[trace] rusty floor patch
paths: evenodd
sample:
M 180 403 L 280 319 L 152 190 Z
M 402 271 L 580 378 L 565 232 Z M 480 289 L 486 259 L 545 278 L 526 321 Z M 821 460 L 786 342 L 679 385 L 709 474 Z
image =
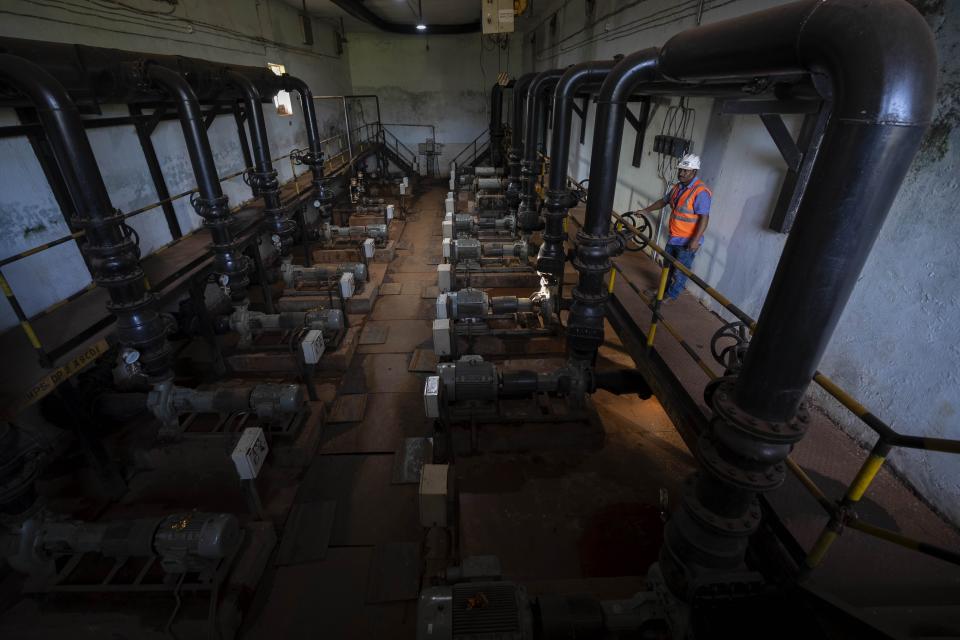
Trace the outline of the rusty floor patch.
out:
M 332 424 L 350 422 L 358 422 L 363 420 L 365 414 L 367 401 L 367 394 L 349 394 L 338 396 L 335 400 L 329 416 L 327 422 Z
M 393 282 L 391 283 L 387 283 L 381 284 L 380 289 L 380 295 L 400 295 L 402 288 L 402 283 L 397 283 Z
M 415 350 L 411 359 L 408 370 L 412 372 L 427 373 L 435 373 L 438 360 L 436 355 L 432 349 L 424 349 L 420 348 Z
M 428 299 L 436 299 L 439 294 L 439 287 L 435 285 L 429 285 L 423 287 L 421 291 L 421 298 Z
M 375 547 L 368 575 L 366 598 L 366 603 L 377 603 L 410 600 L 416 600 L 419 593 L 421 567 L 420 544 L 414 542 L 385 543 Z
M 319 561 L 325 559 L 334 522 L 337 501 L 331 500 L 319 501 L 295 504 L 286 522 L 283 536 L 275 564 L 279 566 L 293 565 Z
M 386 342 L 389 331 L 389 325 L 383 324 L 376 324 L 370 323 L 365 326 L 361 334 L 359 341 L 359 345 L 367 345 L 382 344 Z

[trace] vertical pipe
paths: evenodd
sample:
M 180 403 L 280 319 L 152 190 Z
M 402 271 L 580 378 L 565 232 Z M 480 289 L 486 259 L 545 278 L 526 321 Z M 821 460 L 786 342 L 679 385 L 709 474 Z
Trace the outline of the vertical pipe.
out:
M 523 156 L 521 164 L 521 193 L 517 216 L 518 227 L 523 231 L 528 233 L 543 227 L 539 217 L 535 191 L 535 181 L 539 171 L 540 163 L 538 153 L 539 138 L 542 126 L 545 121 L 545 115 L 548 93 L 557 83 L 564 72 L 559 68 L 538 73 L 527 88 L 526 107 L 526 117 L 524 123 L 524 131 Z
M 590 169 L 590 195 L 588 199 L 584 224 L 577 234 L 577 252 L 573 264 L 581 276 L 572 293 L 573 300 L 568 321 L 568 353 L 573 360 L 592 362 L 603 339 L 605 307 L 608 294 L 604 285 L 605 276 L 611 267 L 610 257 L 622 251 L 622 244 L 611 232 L 611 214 L 615 192 L 627 101 L 637 85 L 653 80 L 656 72 L 658 50 L 652 47 L 627 56 L 616 64 L 604 80 L 599 93 Z
M 553 112 L 554 123 L 551 142 L 551 161 L 546 196 L 545 224 L 542 243 L 537 256 L 537 272 L 551 276 L 555 281 L 560 279 L 566 258 L 564 247 L 566 236 L 566 218 L 568 209 L 576 204 L 576 200 L 566 187 L 567 180 L 574 100 L 578 90 L 587 85 L 595 85 L 601 82 L 613 68 L 618 60 L 606 60 L 581 63 L 569 67 L 560 78 L 555 88 Z
M 262 196 L 264 203 L 264 214 L 270 228 L 272 240 L 280 256 L 288 255 L 293 242 L 296 225 L 289 217 L 281 202 L 277 172 L 273 167 L 260 94 L 255 85 L 248 77 L 234 71 L 225 71 L 224 78 L 243 93 L 244 100 L 254 159 L 255 170 L 245 178 L 251 186 L 254 196 Z
M 514 84 L 512 111 L 511 142 L 511 147 L 509 155 L 509 181 L 505 196 L 508 208 L 515 214 L 520 202 L 521 182 L 521 164 L 523 156 L 523 133 L 524 109 L 528 85 L 537 76 L 536 71 L 519 77 Z
M 249 283 L 248 270 L 248 259 L 242 255 L 231 230 L 228 198 L 223 194 L 206 131 L 203 126 L 202 116 L 197 98 L 187 81 L 176 71 L 154 64 L 147 64 L 144 74 L 148 79 L 170 94 L 176 104 L 183 133 L 199 191 L 198 196 L 191 201 L 198 215 L 204 219 L 204 223 L 210 232 L 214 257 L 213 269 L 221 286 L 235 302 L 244 301 Z
M 167 325 L 157 310 L 154 296 L 146 289 L 145 276 L 139 263 L 139 249 L 125 229 L 121 214 L 112 205 L 77 109 L 61 85 L 42 68 L 20 57 L 0 53 L 0 75 L 28 97 L 34 105 L 76 209 L 77 224 L 85 230 L 87 242 L 85 248 L 95 282 L 109 293 L 108 309 L 117 317 L 117 333 L 121 344 L 139 352 L 141 365 L 148 376 L 161 378 L 169 375 L 169 347 L 166 339 Z

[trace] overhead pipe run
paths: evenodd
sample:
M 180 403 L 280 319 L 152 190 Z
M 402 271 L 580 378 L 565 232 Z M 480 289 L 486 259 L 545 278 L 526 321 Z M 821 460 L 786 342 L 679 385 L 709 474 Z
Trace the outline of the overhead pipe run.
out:
M 534 72 L 523 75 L 515 81 L 513 94 L 511 134 L 511 147 L 509 155 L 509 183 L 505 193 L 508 209 L 515 214 L 519 206 L 521 189 L 521 163 L 523 156 L 523 131 L 524 107 L 528 86 L 538 74 Z
M 226 65 L 193 58 L 152 54 L 89 46 L 0 37 L 0 53 L 7 53 L 28 59 L 43 68 L 61 84 L 76 104 L 98 106 L 103 103 L 138 104 L 159 102 L 166 99 L 166 93 L 158 87 L 136 82 L 138 66 L 148 61 L 178 72 L 189 81 L 198 99 L 204 103 L 219 100 L 242 98 L 241 92 L 231 86 L 224 86 L 221 76 L 224 68 L 240 73 L 253 82 L 262 98 L 267 100 L 283 87 L 282 79 L 267 68 L 235 65 Z M 0 105 L 17 106 L 26 104 L 18 94 L 0 91 Z
M 551 146 L 551 161 L 548 181 L 543 239 L 537 258 L 537 272 L 551 276 L 556 282 L 561 276 L 566 258 L 564 247 L 565 236 L 564 223 L 568 210 L 576 204 L 576 197 L 566 188 L 567 182 L 574 96 L 585 86 L 599 84 L 610 72 L 617 62 L 618 58 L 613 60 L 591 61 L 570 66 L 561 76 L 554 90 L 553 123 Z
M 175 102 L 189 155 L 198 187 L 198 194 L 191 201 L 197 213 L 204 221 L 205 226 L 210 230 L 214 260 L 213 270 L 222 289 L 236 304 L 245 301 L 249 278 L 248 274 L 249 260 L 240 252 L 230 227 L 230 210 L 227 196 L 223 194 L 212 152 L 196 96 L 188 82 L 177 72 L 157 64 L 147 63 L 143 71 L 144 78 L 165 90 Z
M 527 90 L 526 113 L 524 128 L 524 154 L 521 166 L 521 194 L 517 217 L 518 225 L 522 231 L 528 233 L 542 228 L 536 199 L 535 186 L 536 177 L 539 173 L 539 153 L 544 150 L 540 140 L 541 128 L 546 123 L 546 110 L 548 95 L 564 73 L 563 69 L 554 69 L 539 73 L 531 82 Z
M 112 204 L 77 109 L 62 86 L 41 67 L 23 58 L 0 53 L 0 78 L 8 82 L 28 98 L 37 112 L 77 212 L 77 223 L 85 232 L 86 242 L 84 247 L 95 282 L 109 293 L 108 310 L 117 317 L 117 333 L 120 344 L 136 353 L 138 367 L 149 377 L 156 380 L 170 376 L 170 348 L 166 339 L 167 323 L 158 312 L 154 296 L 146 289 L 145 276 L 139 261 L 140 251 L 120 213 Z
M 250 186 L 255 197 L 262 197 L 264 202 L 264 214 L 271 233 L 271 239 L 278 253 L 282 256 L 288 255 L 293 242 L 296 225 L 288 216 L 281 203 L 277 172 L 273 167 L 265 121 L 260 103 L 260 96 L 254 84 L 245 76 L 233 71 L 227 71 L 224 75 L 226 81 L 234 85 L 243 93 L 248 126 L 255 165 L 252 171 L 245 172 L 244 179 Z

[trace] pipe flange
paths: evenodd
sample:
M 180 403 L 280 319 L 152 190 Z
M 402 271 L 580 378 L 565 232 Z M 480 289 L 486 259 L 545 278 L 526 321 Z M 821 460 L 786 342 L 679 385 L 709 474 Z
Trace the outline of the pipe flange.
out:
M 738 429 L 752 436 L 757 437 L 769 442 L 786 443 L 793 443 L 799 441 L 805 434 L 809 420 L 809 414 L 805 406 L 801 405 L 793 419 L 785 422 L 763 420 L 749 414 L 737 406 L 734 397 L 734 380 L 730 379 L 718 384 L 711 396 L 713 410 L 728 423 Z
M 785 466 L 782 462 L 772 465 L 761 471 L 747 470 L 724 459 L 711 439 L 705 436 L 698 439 L 697 456 L 704 465 L 713 473 L 729 484 L 748 490 L 760 492 L 772 491 L 782 484 L 786 471 Z
M 114 209 L 111 214 L 96 218 L 92 217 L 86 217 L 77 215 L 72 217 L 75 225 L 84 229 L 109 227 L 109 226 L 122 224 L 125 218 L 122 212 L 118 209 Z
M 191 204 L 198 215 L 206 220 L 213 218 L 225 217 L 228 213 L 228 197 L 225 195 L 210 199 L 201 197 L 196 193 L 190 200 Z
M 737 537 L 745 537 L 750 535 L 758 528 L 761 518 L 761 511 L 759 503 L 756 497 L 752 498 L 749 508 L 741 517 L 726 517 L 716 513 L 703 505 L 696 494 L 696 474 L 690 474 L 684 482 L 682 505 L 691 516 L 705 527 L 713 530 L 718 534 Z

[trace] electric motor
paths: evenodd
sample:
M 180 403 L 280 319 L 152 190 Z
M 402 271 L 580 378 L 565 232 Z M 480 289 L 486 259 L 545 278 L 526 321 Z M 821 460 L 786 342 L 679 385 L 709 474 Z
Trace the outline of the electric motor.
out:
M 482 256 L 482 247 L 480 241 L 472 238 L 461 238 L 444 242 L 444 256 L 449 262 L 454 263 L 462 261 L 479 261 Z
M 502 191 L 503 187 L 501 179 L 496 177 L 478 177 L 475 182 L 475 189 L 478 191 Z
M 481 318 L 486 315 L 489 303 L 489 296 L 482 290 L 474 288 L 465 288 L 449 294 L 451 305 L 451 318 L 455 320 L 460 319 L 477 318 Z
M 503 173 L 503 169 L 498 167 L 486 166 L 478 166 L 474 168 L 474 174 L 479 177 L 488 177 L 500 175 Z
M 289 260 L 285 260 L 280 267 L 282 277 L 286 286 L 291 288 L 296 286 L 297 280 L 305 280 L 314 282 L 338 279 L 345 273 L 352 273 L 357 282 L 365 281 L 367 277 L 367 266 L 362 263 L 346 263 L 317 265 L 310 267 L 295 265 Z
M 26 520 L 20 527 L 15 547 L 9 550 L 8 560 L 11 566 L 24 573 L 44 575 L 53 571 L 55 557 L 80 553 L 96 553 L 113 558 L 158 556 L 163 569 L 169 573 L 180 573 L 211 568 L 221 559 L 230 556 L 240 543 L 241 533 L 238 519 L 231 514 L 189 512 L 160 517 L 99 523 L 48 520 L 44 518 Z
M 484 361 L 482 357 L 476 356 L 464 356 L 455 362 L 438 364 L 437 370 L 441 383 L 444 387 L 445 397 L 448 402 L 455 402 L 476 400 L 489 401 L 495 401 L 498 394 L 499 378 L 495 363 Z
M 455 235 L 466 234 L 471 234 L 475 233 L 478 227 L 476 219 L 472 215 L 460 213 L 453 215 L 453 223 Z

